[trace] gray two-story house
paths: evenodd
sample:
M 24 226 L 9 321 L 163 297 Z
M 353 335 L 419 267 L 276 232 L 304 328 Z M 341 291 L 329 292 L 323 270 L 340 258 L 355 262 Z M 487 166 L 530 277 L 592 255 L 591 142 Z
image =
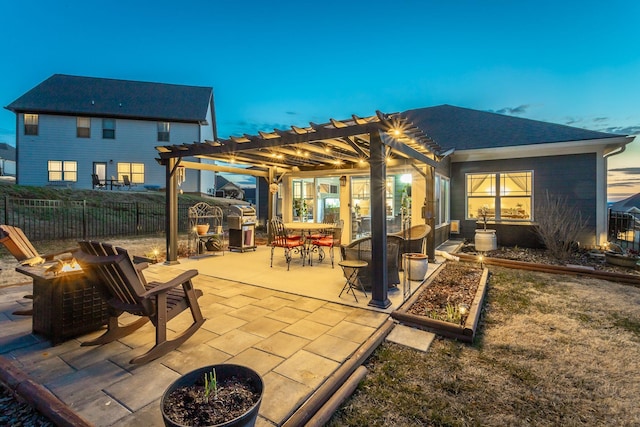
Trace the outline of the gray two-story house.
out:
M 121 188 L 126 181 L 139 188 L 157 189 L 165 186 L 165 170 L 157 164 L 155 146 L 163 144 L 198 142 L 216 139 L 213 88 L 54 74 L 4 108 L 16 113 L 17 184 L 39 186 L 47 185 L 86 189 L 95 188 Z M 182 191 L 205 193 L 214 186 L 214 172 L 190 170 L 181 184 Z

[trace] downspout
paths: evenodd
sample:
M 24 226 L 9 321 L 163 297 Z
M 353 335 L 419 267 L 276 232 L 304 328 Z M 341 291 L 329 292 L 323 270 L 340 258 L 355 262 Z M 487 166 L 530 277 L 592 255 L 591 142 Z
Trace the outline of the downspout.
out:
M 611 156 L 623 153 L 626 149 L 626 144 L 625 144 L 610 152 L 602 155 L 603 163 L 602 180 L 603 178 L 603 187 L 601 196 L 604 200 L 596 205 L 607 207 L 608 195 L 608 158 Z M 604 242 L 608 241 L 608 209 L 601 211 L 599 208 L 596 212 L 596 245 L 600 245 Z M 598 191 L 596 195 L 601 195 Z

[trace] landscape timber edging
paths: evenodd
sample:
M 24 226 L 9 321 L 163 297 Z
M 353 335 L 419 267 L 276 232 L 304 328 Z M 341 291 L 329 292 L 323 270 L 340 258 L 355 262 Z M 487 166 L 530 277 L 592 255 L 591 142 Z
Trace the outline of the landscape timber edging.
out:
M 484 257 L 482 263 L 485 265 L 493 265 L 507 268 L 511 268 L 557 274 L 564 274 L 580 276 L 586 276 L 621 283 L 632 285 L 636 287 L 640 287 L 640 276 L 620 273 L 596 270 L 578 266 L 564 266 L 545 264 L 540 264 L 528 262 L 503 259 L 499 258 Z M 466 254 L 457 253 L 455 254 L 461 261 L 472 262 L 480 262 L 479 256 Z
M 464 325 L 459 325 L 423 316 L 414 315 L 407 312 L 410 307 L 420 296 L 421 290 L 429 286 L 446 263 L 443 263 L 431 276 L 415 293 L 396 310 L 391 313 L 391 317 L 400 322 L 405 324 L 427 330 L 443 336 L 471 343 L 475 337 L 478 325 L 483 302 L 486 292 L 489 272 L 487 268 L 483 268 L 483 272 L 472 304 Z

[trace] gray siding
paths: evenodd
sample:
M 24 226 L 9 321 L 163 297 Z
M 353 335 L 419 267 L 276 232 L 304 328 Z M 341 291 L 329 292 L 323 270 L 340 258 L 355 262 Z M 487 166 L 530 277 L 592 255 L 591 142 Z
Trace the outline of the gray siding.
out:
M 595 152 L 586 154 L 490 161 L 453 163 L 451 170 L 451 219 L 459 219 L 461 223 L 461 237 L 473 239 L 476 227 L 475 220 L 465 221 L 465 174 L 530 170 L 534 172 L 533 179 L 534 217 L 535 221 L 536 199 L 544 196 L 546 189 L 552 194 L 568 198 L 569 202 L 579 209 L 583 218 L 588 220 L 587 229 L 580 242 L 588 246 L 595 242 L 596 210 L 596 184 L 595 180 L 597 160 Z M 532 231 L 531 222 L 519 223 L 505 221 L 491 228 L 498 228 L 498 245 L 508 246 L 516 244 L 522 246 L 535 246 L 539 244 Z

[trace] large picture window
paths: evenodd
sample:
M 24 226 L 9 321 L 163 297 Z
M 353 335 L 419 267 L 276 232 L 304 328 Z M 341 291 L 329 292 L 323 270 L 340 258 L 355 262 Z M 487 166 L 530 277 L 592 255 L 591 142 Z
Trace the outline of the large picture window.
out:
M 77 117 L 77 137 L 80 138 L 89 138 L 90 136 L 90 130 L 91 122 L 90 118 L 86 117 Z
M 24 135 L 38 135 L 39 115 L 37 114 L 24 114 Z
M 533 209 L 533 171 L 512 172 L 466 174 L 467 219 L 481 219 L 483 208 L 487 211 L 487 219 L 498 220 L 534 220 L 532 215 Z
M 144 163 L 117 163 L 118 177 L 118 181 L 124 182 L 123 175 L 128 175 L 129 178 L 132 184 L 144 184 Z
M 62 182 L 60 181 L 77 182 L 77 161 L 71 161 L 49 160 L 48 163 L 48 180 L 51 182 Z

